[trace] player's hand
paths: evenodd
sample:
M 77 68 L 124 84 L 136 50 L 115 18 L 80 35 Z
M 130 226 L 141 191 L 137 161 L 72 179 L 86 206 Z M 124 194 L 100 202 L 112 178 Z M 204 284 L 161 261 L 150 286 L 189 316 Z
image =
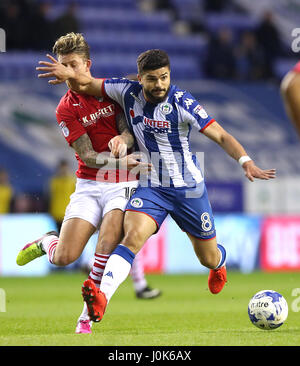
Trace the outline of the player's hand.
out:
M 108 146 L 113 156 L 116 157 L 122 158 L 126 156 L 127 152 L 127 145 L 122 137 L 122 136 L 119 135 L 114 137 L 109 141 Z
M 120 168 L 130 170 L 134 169 L 136 170 L 136 174 L 139 173 L 145 174 L 150 171 L 151 171 L 152 167 L 152 164 L 147 162 L 142 162 L 140 161 L 141 157 L 141 153 L 135 152 L 120 159 L 119 160 L 120 164 Z
M 255 178 L 265 180 L 273 179 L 276 178 L 276 169 L 273 169 L 263 170 L 256 166 L 252 160 L 244 163 L 242 167 L 243 167 L 245 174 L 246 177 L 252 182 L 253 182 Z
M 45 65 L 43 66 L 36 67 L 36 70 L 44 72 L 38 75 L 39 78 L 48 78 L 55 77 L 55 79 L 52 79 L 48 81 L 48 83 L 54 85 L 62 83 L 66 81 L 75 77 L 75 73 L 73 69 L 71 67 L 67 67 L 62 64 L 55 59 L 55 58 L 48 54 L 47 55 L 51 62 L 47 61 L 39 61 L 39 65 Z

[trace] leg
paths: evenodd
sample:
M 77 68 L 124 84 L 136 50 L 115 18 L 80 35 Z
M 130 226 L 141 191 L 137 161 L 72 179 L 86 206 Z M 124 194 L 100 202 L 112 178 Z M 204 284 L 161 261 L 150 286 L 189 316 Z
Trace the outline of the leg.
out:
M 65 266 L 76 260 L 80 255 L 87 242 L 95 230 L 95 227 L 87 221 L 77 218 L 73 218 L 64 222 L 59 236 L 56 232 L 50 232 L 33 242 L 26 245 L 19 253 L 17 257 L 17 265 L 24 265 L 33 260 L 43 255 L 47 254 L 50 263 L 60 266 Z
M 64 266 L 69 264 L 73 262 L 78 259 L 82 252 L 86 244 L 94 232 L 95 228 L 92 224 L 85 220 L 77 218 L 73 218 L 68 220 L 63 223 L 60 233 L 57 245 L 51 259 L 51 262 L 59 266 Z
M 157 229 L 156 224 L 152 219 L 143 213 L 133 212 L 126 212 L 124 220 L 124 230 L 125 236 L 121 243 L 111 254 L 106 264 L 105 269 L 100 286 L 100 291 L 98 291 L 93 281 L 89 280 L 85 281 L 82 288 L 82 294 L 85 302 L 88 308 L 88 314 L 91 320 L 95 322 L 99 322 L 103 316 L 108 302 L 121 283 L 126 279 L 130 271 L 135 255 L 141 248 L 144 243 Z
M 126 211 L 125 215 L 124 224 L 124 237 L 122 241 L 122 244 L 132 251 L 135 254 L 137 254 L 144 244 L 150 237 L 152 235 L 157 231 L 157 225 L 155 221 L 150 217 L 142 212 Z
M 104 215 L 100 228 L 95 252 L 93 265 L 89 274 L 88 279 L 92 281 L 95 287 L 99 288 L 107 261 L 111 253 L 120 241 L 123 236 L 123 226 L 124 212 L 120 209 L 113 209 Z M 86 323 L 93 319 L 94 308 L 90 306 L 89 298 L 90 294 L 84 294 L 84 286 L 83 288 L 84 306 L 77 323 L 76 333 L 84 333 L 87 326 Z M 91 319 L 89 315 L 89 314 L 91 314 Z M 90 334 L 90 327 L 89 332 Z
M 107 262 L 100 286 L 100 290 L 98 290 L 92 280 L 85 280 L 82 290 L 84 300 L 88 305 L 90 318 L 94 321 L 100 321 L 104 315 L 105 309 L 107 304 L 118 287 L 127 277 L 130 271 L 135 256 L 149 237 L 157 231 L 157 227 L 161 225 L 168 213 L 165 204 L 158 205 L 158 193 L 148 188 L 138 187 L 128 204 L 127 203 L 123 226 L 124 230 L 124 238 L 112 253 Z M 137 202 L 142 203 L 137 208 Z
M 199 239 L 188 233 L 188 235 L 193 245 L 196 254 L 201 264 L 211 269 L 210 270 L 208 281 L 208 285 L 211 292 L 215 294 L 219 293 L 223 288 L 227 280 L 226 267 L 225 269 L 226 253 L 225 248 L 221 245 L 217 243 L 216 238 L 205 240 Z
M 110 255 L 123 238 L 123 228 L 124 212 L 119 209 L 114 209 L 105 214 L 104 218 L 100 227 L 99 238 L 97 243 L 93 267 L 90 273 L 89 278 L 93 280 L 98 288 L 99 288 L 106 263 Z M 138 298 L 148 298 L 146 299 L 154 298 L 160 295 L 162 293 L 157 289 L 151 289 L 148 285 L 144 273 L 143 266 L 137 255 L 134 259 L 130 273 L 132 278 L 135 291 Z
M 123 236 L 123 228 L 124 212 L 119 209 L 115 209 L 106 213 L 101 224 L 96 250 L 97 253 L 110 254 L 120 242 Z
M 116 247 L 120 242 L 123 236 L 123 226 L 124 212 L 119 209 L 114 209 L 105 214 L 100 229 L 95 253 L 94 262 L 93 266 L 89 275 L 89 279 L 93 280 L 97 287 L 100 287 L 101 282 L 104 269 L 105 269 L 106 263 L 110 255 Z
M 153 299 L 161 295 L 161 291 L 160 290 L 156 288 L 152 288 L 148 286 L 146 278 L 145 279 L 144 267 L 140 257 L 140 251 L 135 257 L 131 267 L 130 274 L 132 278 L 136 296 L 139 299 Z
M 104 276 L 101 283 L 100 289 L 105 295 L 108 301 L 121 283 L 126 279 L 129 273 L 135 256 L 142 247 L 143 245 L 152 234 L 156 232 L 157 228 L 155 221 L 151 218 L 143 213 L 127 211 L 124 220 L 124 237 L 121 243 L 111 255 L 106 265 Z
M 202 265 L 208 268 L 213 269 L 217 267 L 220 260 L 220 252 L 218 249 L 217 244 L 216 237 L 213 238 L 208 240 L 204 240 L 197 238 L 192 235 L 188 233 L 187 234 L 193 245 L 193 246 L 195 253 L 199 260 Z

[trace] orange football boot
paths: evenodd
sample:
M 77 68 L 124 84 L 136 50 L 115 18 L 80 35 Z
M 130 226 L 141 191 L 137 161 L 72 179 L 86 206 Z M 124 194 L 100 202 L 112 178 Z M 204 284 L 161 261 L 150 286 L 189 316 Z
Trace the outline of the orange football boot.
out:
M 88 310 L 88 314 L 90 318 L 91 321 L 96 322 L 100 322 L 102 319 L 106 308 L 107 302 L 105 294 L 99 290 L 91 279 L 87 279 L 83 284 L 82 289 L 82 294 L 83 298 L 87 305 Z
M 226 268 L 227 267 L 223 266 L 217 269 L 210 269 L 208 280 L 208 287 L 212 294 L 216 294 L 220 292 L 223 288 L 225 284 L 227 281 L 227 273 Z

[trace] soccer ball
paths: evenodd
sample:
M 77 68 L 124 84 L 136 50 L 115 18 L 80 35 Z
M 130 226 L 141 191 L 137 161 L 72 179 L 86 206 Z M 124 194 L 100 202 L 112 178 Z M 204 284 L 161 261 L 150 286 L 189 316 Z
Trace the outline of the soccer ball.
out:
M 271 290 L 264 290 L 255 294 L 250 300 L 248 307 L 248 314 L 251 322 L 256 326 L 261 329 L 268 330 L 275 329 L 281 326 L 287 318 L 288 314 L 288 305 L 285 299 L 282 295 L 275 291 Z

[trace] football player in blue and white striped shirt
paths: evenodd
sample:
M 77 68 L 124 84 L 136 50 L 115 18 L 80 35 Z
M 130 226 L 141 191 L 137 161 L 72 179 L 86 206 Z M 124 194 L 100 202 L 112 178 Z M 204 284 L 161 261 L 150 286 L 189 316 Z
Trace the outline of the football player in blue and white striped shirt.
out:
M 76 80 L 76 85 L 81 85 L 76 91 L 100 97 L 107 96 L 119 103 L 124 110 L 130 130 L 136 139 L 136 147 L 139 151 L 142 159 L 152 163 L 151 173 L 146 176 L 141 175 L 139 186 L 127 205 L 124 221 L 124 237 L 107 262 L 99 292 L 90 280 L 85 281 L 83 288 L 84 299 L 88 304 L 91 318 L 95 321 L 101 321 L 107 304 L 118 287 L 128 276 L 133 259 L 150 236 L 157 232 L 169 213 L 181 229 L 186 232 L 192 243 L 195 253 L 202 265 L 210 269 L 208 284 L 210 290 L 214 295 L 222 290 L 227 280 L 225 267 L 226 251 L 222 245 L 217 243 L 213 216 L 200 165 L 190 149 L 189 137 L 193 127 L 221 146 L 227 154 L 241 164 L 247 178 L 252 182 L 255 178 L 268 180 L 275 177 L 275 169 L 263 170 L 257 167 L 239 142 L 216 122 L 190 93 L 170 83 L 170 62 L 167 53 L 161 50 L 148 50 L 140 55 L 137 60 L 138 72 L 138 81 L 123 79 L 97 79 L 78 74 L 51 59 L 53 63 L 41 62 L 45 67 L 39 69 L 48 73 L 39 75 L 43 77 L 57 77 L 50 84 L 56 84 L 66 81 L 72 86 L 72 80 Z M 114 140 L 111 149 L 116 155 L 123 142 L 120 137 Z

